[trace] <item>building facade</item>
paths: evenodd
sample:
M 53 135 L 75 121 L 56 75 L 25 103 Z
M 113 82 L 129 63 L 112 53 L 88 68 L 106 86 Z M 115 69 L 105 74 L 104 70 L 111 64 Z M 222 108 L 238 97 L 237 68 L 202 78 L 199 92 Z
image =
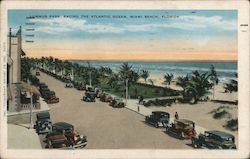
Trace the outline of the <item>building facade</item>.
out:
M 10 112 L 20 111 L 21 110 L 20 101 L 21 103 L 21 98 L 20 96 L 21 92 L 20 88 L 21 80 L 21 55 L 23 54 L 22 47 L 22 43 L 21 26 L 15 35 L 12 35 L 11 29 L 10 27 L 8 38 L 8 54 L 7 73 L 7 81 L 8 91 L 7 106 L 7 110 Z

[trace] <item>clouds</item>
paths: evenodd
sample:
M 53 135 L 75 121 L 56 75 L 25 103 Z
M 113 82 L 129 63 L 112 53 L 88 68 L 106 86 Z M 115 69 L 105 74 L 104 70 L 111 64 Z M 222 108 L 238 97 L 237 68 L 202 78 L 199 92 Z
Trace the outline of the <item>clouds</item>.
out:
M 41 32 L 49 34 L 54 34 L 78 31 L 81 31 L 91 33 L 120 33 L 124 32 L 124 29 L 107 24 L 106 25 L 100 24 L 88 24 L 85 19 L 67 18 L 65 18 L 61 16 L 62 17 L 57 18 L 45 19 L 30 19 L 31 22 L 34 22 L 39 25 L 38 26 L 36 29 L 37 32 Z
M 138 24 L 136 19 L 133 24 L 127 22 L 126 18 L 120 23 L 118 24 L 114 21 L 105 22 L 103 19 L 97 22 L 89 22 L 85 19 L 75 18 L 65 18 L 63 17 L 47 19 L 30 19 L 31 22 L 35 22 L 37 25 L 36 31 L 49 34 L 57 34 L 71 32 L 77 32 L 77 31 L 96 34 L 99 33 L 105 33 L 120 34 L 130 32 L 144 32 L 155 31 L 163 29 L 177 29 L 185 31 L 191 31 L 211 29 L 219 31 L 235 31 L 237 28 L 237 24 L 236 20 L 227 20 L 220 16 L 210 16 L 188 15 L 183 15 L 178 18 L 166 21 L 162 20 L 154 21 L 155 22 L 149 21 L 145 21 L 144 23 Z

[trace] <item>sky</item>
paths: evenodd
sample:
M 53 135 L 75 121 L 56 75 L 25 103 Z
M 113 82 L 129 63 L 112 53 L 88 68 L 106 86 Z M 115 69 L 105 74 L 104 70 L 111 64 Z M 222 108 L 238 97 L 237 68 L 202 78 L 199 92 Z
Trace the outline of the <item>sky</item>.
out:
M 29 57 L 53 56 L 61 59 L 94 60 L 134 60 L 157 61 L 190 61 L 194 60 L 201 61 L 233 61 L 237 60 L 237 10 L 8 10 L 8 24 L 12 29 L 14 34 L 20 26 L 22 27 L 23 43 L 23 49 Z M 26 29 L 34 29 L 34 31 L 29 31 Z M 35 35 L 31 38 L 29 35 Z M 25 41 L 34 41 L 33 43 Z

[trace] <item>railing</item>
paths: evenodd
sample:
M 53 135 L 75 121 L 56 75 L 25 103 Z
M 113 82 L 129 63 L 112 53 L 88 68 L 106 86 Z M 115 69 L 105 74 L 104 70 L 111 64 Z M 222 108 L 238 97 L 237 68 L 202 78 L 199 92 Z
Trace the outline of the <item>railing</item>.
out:
M 30 103 L 24 104 L 21 103 L 21 110 L 26 110 L 30 109 L 31 104 Z M 34 103 L 33 105 L 33 109 L 40 109 L 41 106 L 40 103 Z

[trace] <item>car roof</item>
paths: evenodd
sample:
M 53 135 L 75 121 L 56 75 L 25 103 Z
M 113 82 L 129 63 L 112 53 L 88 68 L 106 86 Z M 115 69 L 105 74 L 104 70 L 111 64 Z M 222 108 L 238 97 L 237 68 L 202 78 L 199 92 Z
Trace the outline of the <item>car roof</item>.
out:
M 223 137 L 229 138 L 234 137 L 234 136 L 228 133 L 216 130 L 212 130 L 214 131 L 207 131 L 207 132 L 218 136 Z
M 193 124 L 194 122 L 190 120 L 184 119 L 177 119 L 174 121 L 184 123 Z
M 50 116 L 49 112 L 40 112 L 42 113 L 37 113 L 37 118 L 41 119 L 42 118 L 50 118 Z
M 169 113 L 162 111 L 154 111 L 151 113 L 160 114 L 169 114 Z
M 70 124 L 65 122 L 58 122 L 52 125 L 55 126 L 60 129 L 64 129 L 73 128 L 73 125 Z

